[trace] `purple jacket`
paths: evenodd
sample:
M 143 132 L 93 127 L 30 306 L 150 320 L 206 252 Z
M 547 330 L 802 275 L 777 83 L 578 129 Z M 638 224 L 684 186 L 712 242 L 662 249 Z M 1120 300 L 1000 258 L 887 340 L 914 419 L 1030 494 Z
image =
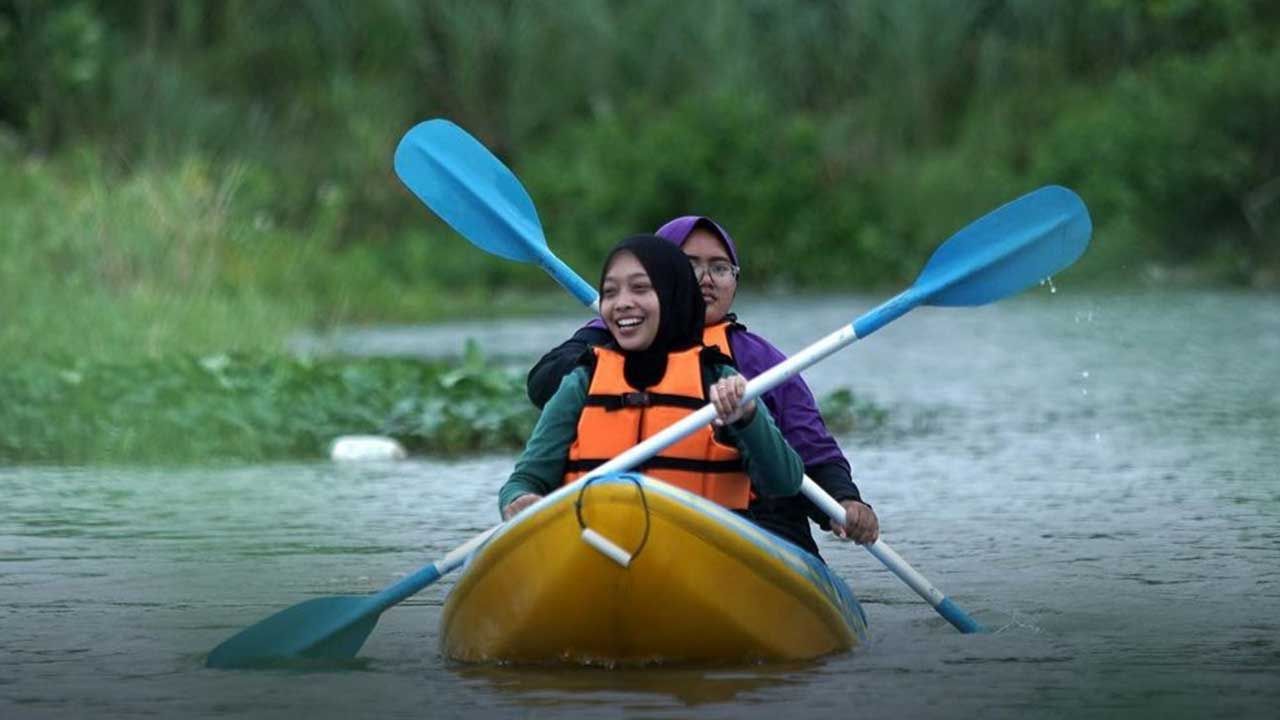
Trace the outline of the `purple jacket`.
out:
M 800 376 L 795 375 L 765 394 L 763 399 L 784 437 L 797 452 L 806 466 L 834 463 L 841 465 L 848 473 L 849 464 L 821 417 L 814 395 Z M 739 371 L 749 380 L 785 360 L 786 356 L 766 340 L 742 327 L 729 332 L 730 348 Z

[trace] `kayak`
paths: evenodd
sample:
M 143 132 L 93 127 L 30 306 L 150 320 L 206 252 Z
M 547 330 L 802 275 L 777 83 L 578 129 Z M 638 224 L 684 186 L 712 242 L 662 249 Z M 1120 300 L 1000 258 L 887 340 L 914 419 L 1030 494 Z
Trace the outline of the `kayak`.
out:
M 463 662 L 568 663 L 612 666 L 657 663 L 731 663 L 809 659 L 850 649 L 866 638 L 866 617 L 850 588 L 818 559 L 716 504 L 658 480 L 632 473 L 597 478 L 560 488 L 504 525 L 472 555 L 444 604 L 440 636 L 443 655 Z

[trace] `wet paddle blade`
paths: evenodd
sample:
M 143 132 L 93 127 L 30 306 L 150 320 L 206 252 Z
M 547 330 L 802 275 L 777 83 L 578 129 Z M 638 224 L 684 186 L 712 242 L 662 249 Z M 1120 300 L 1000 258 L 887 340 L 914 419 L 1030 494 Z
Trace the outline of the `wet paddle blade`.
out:
M 312 599 L 283 610 L 247 628 L 216 647 L 208 656 L 205 666 L 213 668 L 238 668 L 258 666 L 289 658 L 351 659 L 355 656 L 377 622 L 381 610 L 367 597 L 336 596 Z
M 852 326 L 858 338 L 865 337 L 919 305 L 952 306 L 982 305 L 1013 295 L 1071 265 L 1086 250 L 1092 231 L 1092 224 L 1084 204 L 1074 192 L 1059 186 L 1047 186 L 1027 194 L 983 216 L 952 236 L 937 249 L 910 288 L 855 320 Z
M 515 175 L 479 141 L 455 124 L 441 118 L 419 123 L 405 134 L 395 151 L 394 164 L 396 173 L 404 185 L 459 234 L 486 251 L 507 259 L 522 262 L 536 262 L 546 247 L 546 240 L 533 202 Z
M 1092 223 L 1085 205 L 1073 191 L 1060 186 L 1046 186 L 1021 197 L 991 212 L 960 230 L 937 249 L 917 278 L 915 288 L 924 293 L 926 304 L 938 306 L 972 306 L 986 304 L 1015 294 L 1070 266 L 1082 255 L 1090 240 Z

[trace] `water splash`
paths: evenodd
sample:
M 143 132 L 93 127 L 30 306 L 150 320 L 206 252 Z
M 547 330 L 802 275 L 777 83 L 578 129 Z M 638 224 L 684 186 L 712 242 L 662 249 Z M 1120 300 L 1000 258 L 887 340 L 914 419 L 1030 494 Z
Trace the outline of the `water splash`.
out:
M 1039 284 L 1043 287 L 1047 284 L 1049 288 L 1051 294 L 1056 293 L 1056 287 L 1053 282 L 1051 276 L 1041 279 Z
M 1003 634 L 1007 632 L 1023 631 L 1038 635 L 1044 632 L 1042 628 L 1030 620 L 1027 615 L 1011 608 L 998 608 L 994 611 L 1004 616 L 1000 625 L 990 624 L 992 634 Z

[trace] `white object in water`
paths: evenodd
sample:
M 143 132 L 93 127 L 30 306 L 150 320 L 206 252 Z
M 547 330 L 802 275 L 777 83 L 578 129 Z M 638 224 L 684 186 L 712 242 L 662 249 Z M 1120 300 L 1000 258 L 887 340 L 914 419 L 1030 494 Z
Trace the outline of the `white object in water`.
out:
M 351 435 L 338 437 L 330 446 L 330 458 L 335 461 L 359 461 L 399 460 L 407 458 L 407 453 L 401 444 L 392 438 L 373 435 Z

